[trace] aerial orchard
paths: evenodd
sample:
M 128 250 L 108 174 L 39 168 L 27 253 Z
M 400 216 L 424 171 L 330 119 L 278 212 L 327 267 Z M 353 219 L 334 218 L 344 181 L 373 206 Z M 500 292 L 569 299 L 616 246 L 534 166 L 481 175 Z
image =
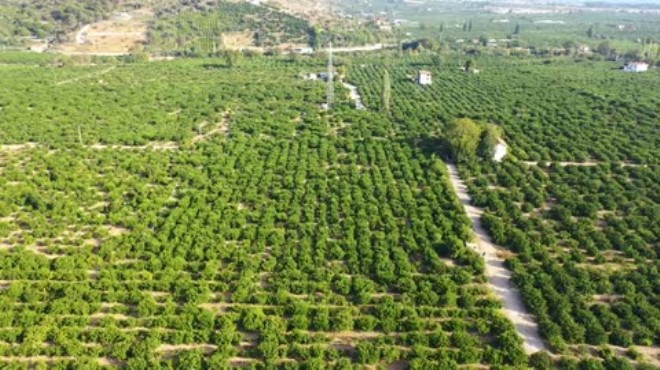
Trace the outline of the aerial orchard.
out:
M 391 105 L 389 111 L 397 131 L 422 148 L 443 158 L 460 163 L 461 177 L 467 180 L 475 205 L 486 210 L 482 219 L 494 241 L 508 250 L 508 266 L 527 306 L 536 317 L 541 331 L 552 351 L 563 356 L 567 362 L 553 366 L 570 367 L 568 358 L 595 355 L 609 361 L 624 354 L 640 364 L 649 361 L 657 365 L 659 317 L 654 283 L 658 278 L 657 252 L 658 228 L 658 150 L 654 142 L 658 128 L 657 86 L 660 81 L 658 74 L 630 75 L 613 68 L 610 63 L 575 63 L 564 58 L 550 61 L 482 58 L 475 61 L 481 70 L 479 74 L 465 73 L 458 60 L 450 59 L 436 67 L 427 56 L 405 56 L 397 61 L 384 65 L 367 60 L 355 61 L 348 78 L 360 87 L 365 102 L 371 109 L 382 110 L 383 75 L 386 69 L 392 77 Z M 495 163 L 481 151 L 485 141 L 494 142 L 497 134 L 509 145 L 509 154 L 502 164 Z M 433 86 L 420 86 L 413 79 L 421 67 L 433 72 Z M 604 350 L 607 345 L 617 349 L 614 354 Z
M 628 74 L 616 69 L 608 62 L 591 62 L 575 63 L 567 58 L 544 61 L 540 58 L 528 59 L 507 59 L 485 56 L 474 61 L 480 73 L 466 73 L 463 69 L 466 60 L 453 56 L 447 58 L 438 66 L 434 66 L 430 56 L 406 56 L 383 63 L 368 59 L 353 61 L 349 79 L 360 88 L 365 104 L 376 110 L 382 110 L 383 70 L 388 68 L 392 83 L 391 116 L 403 133 L 413 136 L 419 133 L 436 132 L 442 128 L 438 123 L 447 124 L 458 118 L 469 118 L 475 121 L 499 125 L 503 129 L 506 142 L 512 144 L 513 154 L 519 159 L 533 161 L 583 161 L 589 159 L 606 162 L 657 163 L 658 153 L 653 142 L 657 128 L 657 103 L 653 93 L 658 83 L 658 74 Z M 415 83 L 415 77 L 421 68 L 433 72 L 433 85 L 421 86 Z
M 483 259 L 465 245 L 471 236 L 471 226 L 450 186 L 441 159 L 397 134 L 397 127 L 385 114 L 352 109 L 346 91 L 337 86 L 337 108 L 330 114 L 319 109 L 325 94 L 324 83 L 300 80 L 300 73 L 315 66 L 258 58 L 227 68 L 219 60 L 179 61 L 161 64 L 122 64 L 98 77 L 108 66 L 60 68 L 20 66 L 0 70 L 0 74 L 12 74 L 13 93 L 1 89 L 0 206 L 0 362 L 47 362 L 60 366 L 116 366 L 182 368 L 237 366 L 309 368 L 351 368 L 402 363 L 418 368 L 521 364 L 527 360 L 513 326 L 499 312 L 500 306 L 485 283 Z

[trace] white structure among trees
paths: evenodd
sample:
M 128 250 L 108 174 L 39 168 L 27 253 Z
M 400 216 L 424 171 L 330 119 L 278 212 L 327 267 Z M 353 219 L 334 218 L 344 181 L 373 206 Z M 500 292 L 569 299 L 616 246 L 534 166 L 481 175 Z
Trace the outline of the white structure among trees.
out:
M 432 76 L 431 72 L 423 70 L 419 71 L 417 80 L 420 85 L 431 85 L 432 83 Z
M 508 153 L 508 147 L 506 143 L 501 139 L 500 140 L 499 138 L 498 143 L 495 147 L 495 150 L 492 159 L 496 162 L 502 162 L 504 158 Z
M 627 72 L 644 72 L 648 71 L 649 64 L 642 62 L 633 62 L 626 64 L 624 67 L 624 71 Z

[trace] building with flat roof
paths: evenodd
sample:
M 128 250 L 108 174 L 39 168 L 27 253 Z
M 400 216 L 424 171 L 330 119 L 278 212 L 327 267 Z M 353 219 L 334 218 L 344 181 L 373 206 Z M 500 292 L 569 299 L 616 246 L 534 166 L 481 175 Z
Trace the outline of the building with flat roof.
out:
M 432 76 L 431 72 L 423 70 L 419 71 L 417 81 L 420 85 L 431 85 L 432 83 Z
M 624 67 L 624 71 L 627 72 L 644 72 L 648 71 L 649 64 L 642 62 L 633 62 L 626 64 Z

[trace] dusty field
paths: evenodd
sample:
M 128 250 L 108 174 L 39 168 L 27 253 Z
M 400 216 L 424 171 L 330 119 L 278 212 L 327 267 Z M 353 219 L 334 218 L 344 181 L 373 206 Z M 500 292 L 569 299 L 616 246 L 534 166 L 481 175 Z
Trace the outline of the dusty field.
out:
M 145 9 L 127 13 L 117 13 L 111 19 L 84 26 L 71 37 L 72 41 L 58 46 L 53 49 L 55 51 L 67 54 L 97 54 L 104 55 L 129 53 L 137 47 L 145 43 L 147 39 L 147 24 L 153 15 L 151 11 Z
M 255 46 L 254 43 L 254 32 L 248 31 L 242 31 L 240 32 L 230 32 L 224 33 L 221 37 L 221 43 L 224 48 L 232 50 L 250 50 L 261 53 L 265 52 L 270 48 Z M 300 48 L 308 47 L 308 45 L 304 43 L 283 43 L 275 46 L 276 48 L 284 52 Z
M 333 6 L 334 0 L 323 1 L 311 0 L 268 0 L 267 3 L 277 7 L 286 12 L 295 15 L 301 15 L 305 17 L 313 23 L 319 21 L 328 20 L 328 17 L 332 18 L 330 10 Z
M 235 50 L 239 50 L 243 48 L 250 47 L 254 46 L 254 33 L 250 31 L 244 31 L 242 32 L 231 32 L 223 33 L 222 38 L 222 45 L 226 48 Z

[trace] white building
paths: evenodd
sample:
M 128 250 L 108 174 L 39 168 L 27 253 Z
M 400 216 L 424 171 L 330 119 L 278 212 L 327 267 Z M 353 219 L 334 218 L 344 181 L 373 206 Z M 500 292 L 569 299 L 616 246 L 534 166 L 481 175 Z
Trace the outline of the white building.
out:
M 577 51 L 580 53 L 590 53 L 591 51 L 590 47 L 587 45 L 582 44 L 577 46 Z
M 423 70 L 419 71 L 417 80 L 420 85 L 431 85 L 432 83 L 432 76 L 431 72 Z
M 302 48 L 297 48 L 293 49 L 293 52 L 297 54 L 307 55 L 312 54 L 313 54 L 314 50 L 313 48 L 309 47 L 300 47 Z
M 317 78 L 319 78 L 317 73 L 309 73 L 302 75 L 302 77 L 305 80 L 309 80 L 314 81 L 319 79 Z
M 508 147 L 506 143 L 502 140 L 500 139 L 497 144 L 495 148 L 495 151 L 493 156 L 493 160 L 496 162 L 501 162 L 508 153 Z
M 627 72 L 644 72 L 648 71 L 649 64 L 642 62 L 633 62 L 626 64 L 624 67 L 624 71 Z

